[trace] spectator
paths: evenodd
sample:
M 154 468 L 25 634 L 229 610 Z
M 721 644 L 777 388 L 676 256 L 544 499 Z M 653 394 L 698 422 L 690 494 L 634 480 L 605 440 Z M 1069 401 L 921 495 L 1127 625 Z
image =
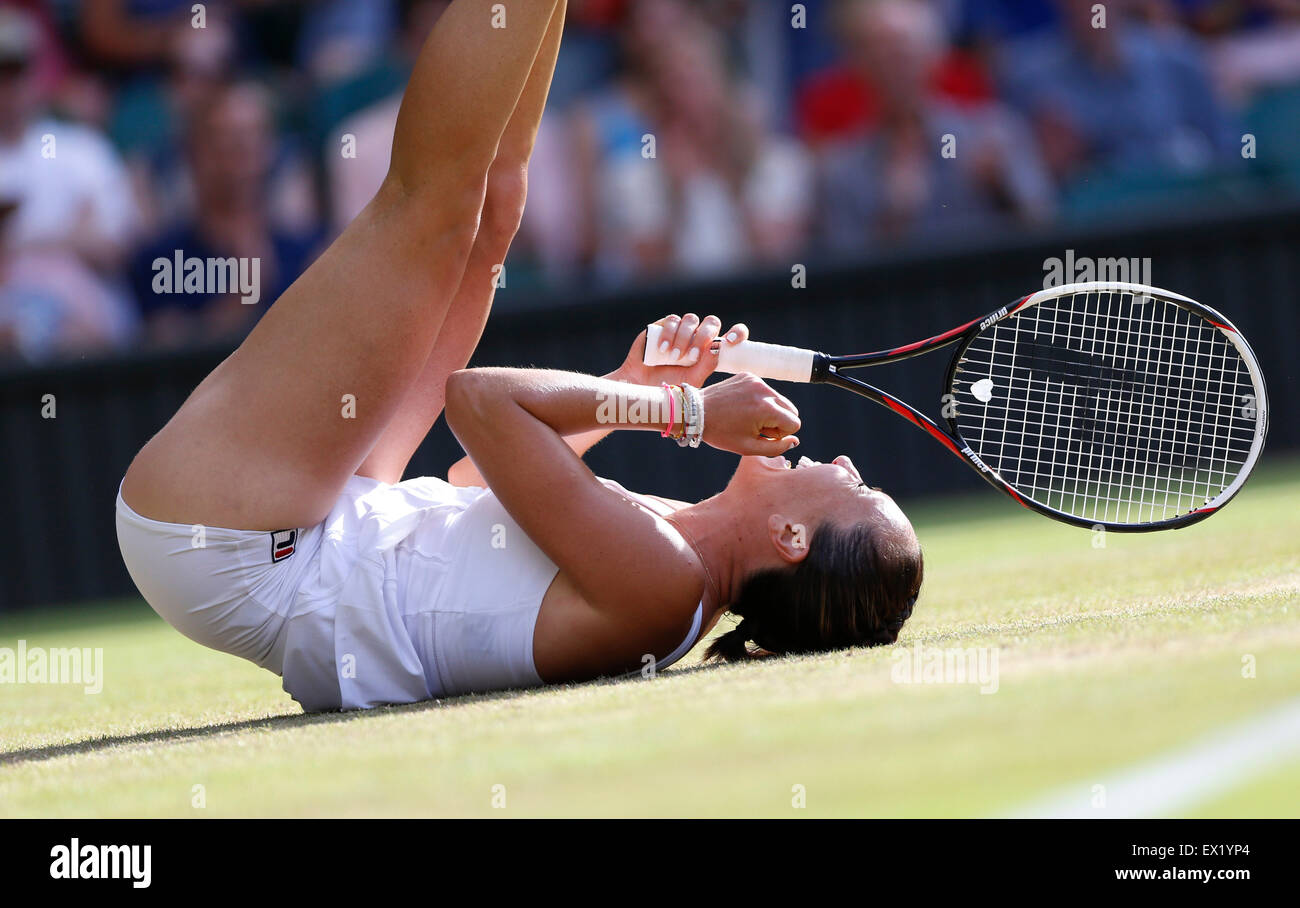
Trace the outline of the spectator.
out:
M 81 38 L 88 52 L 103 64 L 131 69 L 161 65 L 167 61 L 173 44 L 185 30 L 190 30 L 193 4 L 188 0 L 153 0 L 147 3 L 133 3 L 128 0 L 83 0 L 81 16 Z
M 19 206 L 9 198 L 0 198 L 0 357 L 16 356 L 32 363 L 121 346 L 132 337 L 134 321 L 121 296 L 73 254 L 57 247 L 22 247 L 10 242 L 8 224 Z
M 136 214 L 125 169 L 105 139 L 88 127 L 55 121 L 42 115 L 43 100 L 34 75 L 41 37 L 34 21 L 24 12 L 0 8 L 0 207 L 4 212 L 0 251 L 0 339 L 6 350 L 36 360 L 66 352 L 121 343 L 130 335 L 131 314 L 112 279 L 132 238 Z
M 389 168 L 392 140 L 403 91 L 400 90 L 348 117 L 327 141 L 323 153 L 329 184 L 329 206 L 333 230 L 339 232 L 354 219 L 379 189 Z M 448 4 L 448 0 L 406 0 L 400 6 L 400 25 L 395 53 L 404 69 L 409 69 L 416 57 L 425 37 Z M 352 156 L 345 157 L 342 153 L 345 137 L 351 137 L 349 143 Z
M 851 0 L 842 7 L 841 32 L 852 60 L 870 80 L 880 105 L 876 128 L 863 137 L 830 150 L 824 159 L 820 233 L 825 247 L 840 253 L 858 253 L 873 245 L 917 236 L 952 235 L 1004 224 L 1043 221 L 1052 208 L 1051 186 L 1028 132 L 1017 118 L 994 101 L 962 108 L 932 93 L 934 68 L 946 57 L 946 42 L 936 10 L 923 0 Z
M 1168 28 L 1153 29 L 1127 19 L 1127 4 L 1111 2 L 1098 13 L 1088 0 L 1060 0 L 1064 29 L 1038 34 L 1003 48 L 1001 70 L 1011 100 L 1032 118 L 1049 167 L 1057 179 L 1065 182 L 1094 170 L 1122 173 L 1156 172 L 1189 175 L 1203 173 L 1236 153 L 1240 134 L 1233 131 L 1214 95 L 1200 49 L 1187 34 Z
M 800 145 L 764 129 L 754 96 L 730 75 L 717 36 L 676 0 L 644 0 L 634 5 L 623 38 L 629 65 L 620 83 L 577 114 L 577 139 L 581 201 L 585 204 L 588 251 L 597 276 L 606 280 L 661 274 L 667 269 L 696 274 L 717 272 L 757 261 L 787 261 L 805 242 L 811 192 L 811 165 Z M 647 137 L 653 136 L 654 157 L 646 157 Z
M 162 78 L 136 80 L 120 92 L 112 129 L 115 142 L 123 150 L 149 228 L 156 231 L 168 219 L 192 205 L 183 145 L 185 125 L 196 108 L 227 80 L 233 64 L 235 39 L 232 24 L 216 11 L 211 12 L 203 29 L 179 28 L 166 52 L 166 65 Z
M 345 79 L 360 71 L 384 52 L 384 45 L 394 30 L 396 16 L 394 0 L 319 0 L 305 7 L 296 49 L 299 66 L 319 82 L 324 83 Z
M 796 93 L 796 115 L 800 136 L 813 147 L 857 137 L 875 128 L 881 114 L 881 103 L 870 67 L 870 56 L 848 46 L 847 57 L 817 71 L 802 81 Z M 991 80 L 978 56 L 968 50 L 946 46 L 927 74 L 927 92 L 951 105 L 968 107 L 983 105 L 994 97 Z M 855 15 L 844 0 L 839 0 L 832 21 L 842 26 Z M 851 28 L 846 36 L 843 28 L 828 29 L 841 32 L 841 39 L 847 44 L 855 38 Z
M 266 193 L 274 151 L 274 138 L 270 109 L 262 89 L 250 83 L 237 83 L 217 89 L 194 111 L 186 131 L 185 146 L 195 192 L 196 215 L 169 228 L 137 253 L 131 275 L 150 343 L 170 346 L 242 335 L 310 262 L 320 243 L 320 231 L 288 229 L 273 219 Z M 215 260 L 233 257 L 246 264 L 256 262 L 259 284 L 254 305 L 248 304 L 239 292 L 220 292 L 208 285 L 196 292 L 159 280 L 158 260 L 173 261 L 179 252 L 183 259 Z
M 572 103 L 601 89 L 614 77 L 618 66 L 617 30 L 633 0 L 569 0 L 566 7 L 565 30 L 562 47 L 548 96 L 547 110 L 565 111 Z
M 1193 29 L 1212 38 L 1209 48 L 1210 64 L 1217 85 L 1225 100 L 1243 107 L 1262 92 L 1278 88 L 1287 89 L 1300 83 L 1300 0 L 1182 0 L 1188 6 L 1189 19 Z
M 1054 0 L 960 0 L 955 6 L 953 27 L 960 41 L 978 46 L 995 45 L 1010 38 L 1017 38 L 1058 26 L 1059 14 Z

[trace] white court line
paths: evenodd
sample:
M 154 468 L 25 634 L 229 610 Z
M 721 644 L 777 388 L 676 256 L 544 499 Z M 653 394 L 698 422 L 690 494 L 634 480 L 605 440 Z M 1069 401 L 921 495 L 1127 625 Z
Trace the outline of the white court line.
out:
M 1300 699 L 1295 699 L 1252 719 L 1217 730 L 1186 747 L 1128 769 L 1108 778 L 1105 773 L 1062 789 L 1044 799 L 1015 812 L 1014 816 L 1045 818 L 1131 818 L 1168 816 L 1249 780 L 1253 777 L 1300 754 Z M 1093 807 L 1093 784 L 1104 784 L 1105 807 Z M 1292 816 L 1300 809 L 1300 805 L 1292 805 Z

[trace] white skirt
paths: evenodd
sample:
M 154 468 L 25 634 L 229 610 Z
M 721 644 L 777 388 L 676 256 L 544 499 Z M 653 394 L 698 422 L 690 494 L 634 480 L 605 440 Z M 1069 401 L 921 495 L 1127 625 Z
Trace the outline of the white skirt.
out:
M 424 478 L 391 485 L 356 476 L 348 482 L 327 520 L 315 526 L 268 533 L 166 523 L 139 516 L 117 495 L 117 525 L 120 548 L 129 573 L 145 599 L 169 624 L 200 644 L 242 657 L 282 676 L 284 689 L 308 710 L 366 708 L 382 704 L 411 702 L 468 691 L 540 685 L 532 655 L 532 635 L 542 597 L 556 569 L 526 538 L 487 489 L 454 487 L 438 479 Z M 508 532 L 513 543 L 501 547 L 493 542 Z

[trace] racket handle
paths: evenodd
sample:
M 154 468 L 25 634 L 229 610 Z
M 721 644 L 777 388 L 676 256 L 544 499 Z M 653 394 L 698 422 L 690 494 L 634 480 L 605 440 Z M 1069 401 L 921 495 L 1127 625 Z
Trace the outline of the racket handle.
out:
M 733 345 L 723 340 L 719 348 L 717 371 L 733 374 L 741 372 L 749 372 L 766 379 L 806 383 L 811 381 L 815 355 L 814 351 L 794 347 L 749 341 Z M 646 346 L 643 362 L 647 365 L 682 365 L 680 360 L 675 361 L 670 358 L 671 351 L 660 352 L 662 325 L 652 324 L 647 327 Z

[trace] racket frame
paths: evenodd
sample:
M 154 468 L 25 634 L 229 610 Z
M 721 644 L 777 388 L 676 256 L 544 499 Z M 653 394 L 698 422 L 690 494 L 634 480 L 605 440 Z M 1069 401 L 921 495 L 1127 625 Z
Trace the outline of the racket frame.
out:
M 1073 526 L 1125 533 L 1135 533 L 1182 528 L 1197 523 L 1221 509 L 1238 493 L 1253 469 L 1266 439 L 1268 402 L 1263 374 L 1247 341 L 1228 319 L 1212 308 L 1171 291 L 1128 282 L 1088 282 L 1060 286 L 1028 294 L 1010 304 L 939 335 L 898 347 L 862 354 L 839 356 L 815 353 L 810 382 L 833 385 L 883 405 L 930 435 L 991 485 L 1027 509 Z M 955 416 L 946 416 L 947 430 L 918 409 L 875 386 L 845 373 L 854 369 L 900 361 L 957 344 L 945 375 L 943 397 L 953 394 L 954 374 L 968 346 L 988 328 L 1045 300 L 1082 293 L 1124 292 L 1156 298 L 1180 307 L 1204 319 L 1223 333 L 1243 358 L 1255 389 L 1256 426 L 1249 454 L 1231 484 L 1204 506 L 1166 520 L 1136 523 L 1126 523 L 1085 518 L 1050 507 L 1016 490 L 974 452 L 961 434 Z

